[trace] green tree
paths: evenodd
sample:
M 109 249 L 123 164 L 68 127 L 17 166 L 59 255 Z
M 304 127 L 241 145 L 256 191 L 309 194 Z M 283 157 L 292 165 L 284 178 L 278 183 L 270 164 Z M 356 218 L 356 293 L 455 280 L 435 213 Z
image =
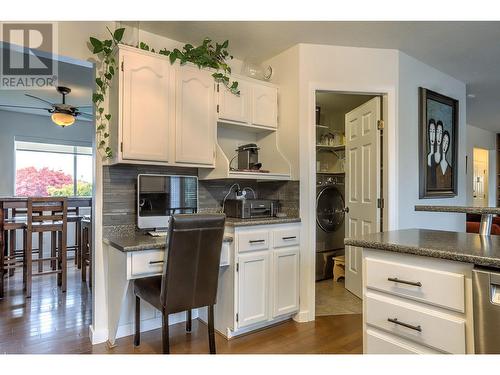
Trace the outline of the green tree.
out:
M 49 196 L 73 196 L 74 194 L 73 188 L 73 184 L 67 184 L 60 187 L 48 187 L 47 190 Z M 77 181 L 77 196 L 92 196 L 92 184 L 88 182 L 82 181 Z

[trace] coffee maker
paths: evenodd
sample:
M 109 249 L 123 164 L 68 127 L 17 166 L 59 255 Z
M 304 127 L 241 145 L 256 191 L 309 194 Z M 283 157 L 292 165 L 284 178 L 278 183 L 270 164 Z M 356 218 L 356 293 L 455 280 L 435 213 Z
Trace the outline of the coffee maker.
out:
M 261 165 L 258 160 L 258 151 L 260 148 L 256 144 L 250 143 L 252 144 L 247 144 L 239 146 L 237 150 L 235 150 L 238 154 L 238 170 L 256 170 L 260 169 Z

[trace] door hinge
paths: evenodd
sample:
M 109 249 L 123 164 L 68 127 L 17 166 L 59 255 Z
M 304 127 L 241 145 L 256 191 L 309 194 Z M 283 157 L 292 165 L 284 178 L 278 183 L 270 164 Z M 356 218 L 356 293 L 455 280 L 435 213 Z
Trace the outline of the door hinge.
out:
M 121 71 L 124 71 L 124 62 L 122 59 L 121 66 Z
M 217 109 L 217 113 L 219 113 L 219 105 L 218 103 L 216 107 Z
M 120 151 L 123 152 L 123 142 L 121 142 L 120 145 Z
M 382 198 L 378 198 L 377 201 L 377 208 L 379 208 L 383 209 L 384 207 L 384 199 Z
M 240 314 L 236 313 L 236 322 L 240 321 L 239 320 L 239 315 Z
M 236 272 L 239 272 L 239 263 L 236 263 Z
M 382 120 L 378 120 L 377 123 L 377 129 L 379 130 L 383 130 L 384 128 L 384 121 Z

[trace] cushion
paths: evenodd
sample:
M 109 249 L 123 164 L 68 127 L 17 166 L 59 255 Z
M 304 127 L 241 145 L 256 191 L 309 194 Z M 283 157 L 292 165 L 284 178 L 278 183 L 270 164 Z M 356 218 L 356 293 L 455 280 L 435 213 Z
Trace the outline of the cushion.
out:
M 161 289 L 162 275 L 148 277 L 134 280 L 134 291 L 135 295 L 152 305 L 159 310 L 163 310 L 160 299 Z

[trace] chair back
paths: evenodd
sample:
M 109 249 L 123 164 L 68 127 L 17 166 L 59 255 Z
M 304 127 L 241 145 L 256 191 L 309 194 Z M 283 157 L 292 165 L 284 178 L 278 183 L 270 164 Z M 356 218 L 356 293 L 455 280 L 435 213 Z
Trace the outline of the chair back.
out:
M 167 257 L 162 279 L 161 294 L 161 302 L 167 314 L 179 312 L 205 306 L 214 305 L 216 301 L 221 250 L 224 232 L 225 214 L 183 214 L 172 216 L 169 228 Z
M 50 231 L 65 230 L 67 225 L 67 200 L 63 197 L 29 197 L 27 204 L 27 223 L 26 223 L 28 231 Z

